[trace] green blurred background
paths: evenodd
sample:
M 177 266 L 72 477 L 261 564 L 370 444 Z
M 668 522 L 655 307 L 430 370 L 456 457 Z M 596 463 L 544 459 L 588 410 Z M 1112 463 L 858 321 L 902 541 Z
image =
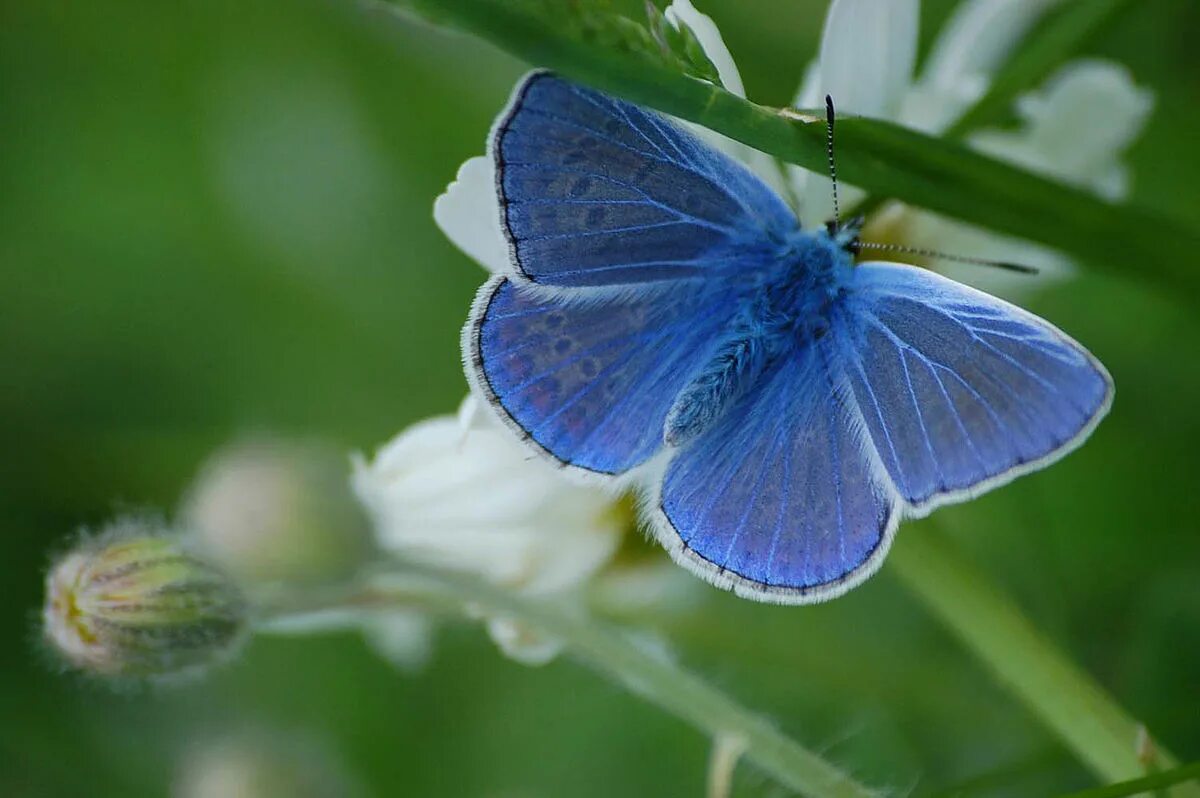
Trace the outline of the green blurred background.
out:
M 474 40 L 362 14 L 349 2 L 3 2 L 0 37 L 0 510 L 4 607 L 0 617 L 0 793 L 7 796 L 163 796 L 189 743 L 229 730 L 277 728 L 320 739 L 369 794 L 471 796 L 700 795 L 709 741 L 570 661 L 530 670 L 503 658 L 475 627 L 443 629 L 431 667 L 417 675 L 398 673 L 353 635 L 253 641 L 245 656 L 201 684 L 120 694 L 54 671 L 37 652 L 35 623 L 47 553 L 69 541 L 70 531 L 131 509 L 173 510 L 206 454 L 241 432 L 325 437 L 343 449 L 369 451 L 415 419 L 453 410 L 465 391 L 457 352 L 459 327 L 482 271 L 441 237 L 430 207 L 463 159 L 480 152 L 489 123 L 524 66 Z M 1108 365 L 1119 387 L 1115 410 L 1088 445 L 1059 465 L 966 506 L 939 511 L 935 521 L 1017 598 L 1031 618 L 1185 760 L 1200 757 L 1200 367 L 1196 297 L 1160 292 L 1131 261 L 1125 280 L 1090 276 L 1039 295 L 1027 303 L 1083 341 Z M 755 605 L 709 589 L 693 611 L 660 622 L 682 661 L 870 783 L 926 794 L 963 786 L 966 795 L 1033 795 L 1089 785 L 1089 776 L 923 612 L 885 568 L 879 578 L 827 606 L 788 609 Z M 1146 132 L 1130 153 L 1134 199 L 1200 226 L 1200 11 L 1193 1 L 1139 3 L 1087 51 L 1121 60 L 1159 99 Z M 817 45 L 824 1 L 710 0 L 701 6 L 718 20 L 755 100 L 783 104 Z M 780 789 L 743 767 L 736 784 L 738 795 L 783 795 Z M 925 43 L 954 3 L 942 0 L 923 7 Z

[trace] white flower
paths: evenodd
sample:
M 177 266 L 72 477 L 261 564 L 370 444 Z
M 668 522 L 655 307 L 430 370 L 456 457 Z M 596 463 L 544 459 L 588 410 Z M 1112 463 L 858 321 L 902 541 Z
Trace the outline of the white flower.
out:
M 432 418 L 415 424 L 383 447 L 371 463 L 357 458 L 351 485 L 373 519 L 378 545 L 400 558 L 471 573 L 527 596 L 554 597 L 557 603 L 574 601 L 574 594 L 613 556 L 625 525 L 612 497 L 596 488 L 575 485 L 546 462 L 533 457 L 488 415 L 474 412 L 475 400 L 468 397 L 458 415 Z M 505 651 L 525 661 L 545 661 L 557 651 L 557 646 L 502 619 L 489 619 L 489 631 Z
M 967 137 L 968 144 L 995 157 L 1091 191 L 1111 201 L 1123 198 L 1128 192 L 1128 173 L 1118 156 L 1139 133 L 1154 101 L 1150 93 L 1135 86 L 1124 67 L 1104 61 L 1082 60 L 1065 65 L 1039 91 L 1021 97 L 1016 108 L 1024 124 L 1019 131 L 982 130 Z M 1039 269 L 1044 279 L 1055 280 L 1071 275 L 1074 266 L 1066 256 L 1028 241 L 1004 236 L 892 202 L 875 218 L 872 230 L 911 246 L 1029 265 Z M 1003 271 L 938 262 L 937 270 L 995 293 L 1012 293 L 1046 282 Z
M 444 193 L 434 201 L 434 219 L 451 242 L 492 274 L 509 270 L 509 252 L 501 231 L 499 206 L 496 194 L 494 164 L 489 156 L 475 156 L 464 162 L 460 167 L 456 176 Z

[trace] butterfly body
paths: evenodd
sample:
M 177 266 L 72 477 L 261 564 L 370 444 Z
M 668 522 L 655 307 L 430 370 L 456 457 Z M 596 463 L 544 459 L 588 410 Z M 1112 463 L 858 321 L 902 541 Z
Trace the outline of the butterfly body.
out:
M 666 419 L 664 441 L 676 447 L 696 437 L 712 425 L 736 400 L 755 387 L 765 373 L 781 359 L 825 334 L 829 328 L 829 319 L 853 265 L 849 253 L 824 231 L 812 233 L 797 230 L 778 254 L 758 267 L 728 277 L 729 290 L 737 307 L 713 355 L 677 397 Z
M 859 583 L 879 567 L 902 515 L 922 515 L 943 504 L 964 500 L 1053 461 L 1081 443 L 1107 411 L 1113 394 L 1110 376 L 1092 355 L 1052 325 L 1000 300 L 909 265 L 853 262 L 855 226 L 804 231 L 790 210 L 758 177 L 661 116 L 544 73 L 534 73 L 519 86 L 491 138 L 497 191 L 513 269 L 481 287 L 463 334 L 467 378 L 500 417 L 534 449 L 574 473 L 603 481 L 644 485 L 650 527 L 675 559 L 710 581 L 757 600 L 803 603 L 828 599 Z

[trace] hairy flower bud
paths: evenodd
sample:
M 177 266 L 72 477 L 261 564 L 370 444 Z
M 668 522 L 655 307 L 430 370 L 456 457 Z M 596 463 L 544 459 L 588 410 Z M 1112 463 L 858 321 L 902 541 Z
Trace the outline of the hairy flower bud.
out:
M 140 520 L 115 523 L 97 537 L 83 541 L 54 564 L 47 576 L 43 618 L 45 639 L 70 665 L 97 675 L 139 677 L 170 676 L 223 660 L 237 645 L 247 624 L 247 607 L 240 591 L 227 575 L 187 550 L 176 538 L 159 534 Z

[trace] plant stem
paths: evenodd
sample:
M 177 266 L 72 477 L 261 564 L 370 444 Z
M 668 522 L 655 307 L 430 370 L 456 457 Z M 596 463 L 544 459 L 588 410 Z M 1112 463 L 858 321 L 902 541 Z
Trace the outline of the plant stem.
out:
M 306 616 L 418 606 L 432 609 L 462 611 L 464 607 L 481 608 L 487 613 L 512 618 L 564 641 L 576 656 L 633 692 L 717 739 L 735 738 L 745 745 L 745 756 L 787 787 L 815 798 L 867 798 L 878 794 L 780 732 L 769 722 L 663 656 L 648 652 L 625 636 L 588 619 L 572 616 L 466 576 L 408 564 L 398 570 L 366 577 L 362 583 L 322 594 L 284 594 L 260 601 L 260 622 L 268 628 L 282 624 L 301 629 Z
M 994 673 L 1093 773 L 1105 780 L 1124 780 L 1144 776 L 1150 763 L 1169 769 L 1178 763 L 1168 751 L 1156 747 L 1151 763 L 1141 758 L 1138 747 L 1140 724 L 1117 705 L 1089 675 L 1073 664 L 1026 619 L 1014 602 L 989 581 L 986 575 L 966 559 L 931 523 L 925 523 L 900 536 L 889 557 L 889 569 Z M 1200 796 L 1200 788 L 1179 787 L 1175 795 Z

